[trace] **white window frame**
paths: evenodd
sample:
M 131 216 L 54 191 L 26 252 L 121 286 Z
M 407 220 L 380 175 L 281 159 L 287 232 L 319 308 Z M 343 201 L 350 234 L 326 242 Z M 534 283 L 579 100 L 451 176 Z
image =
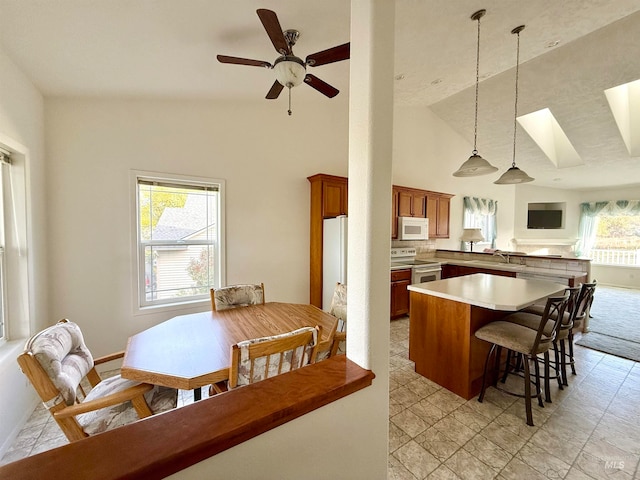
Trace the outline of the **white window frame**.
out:
M 187 297 L 183 300 L 172 299 L 163 301 L 154 301 L 150 302 L 146 300 L 144 248 L 148 246 L 173 245 L 186 246 L 187 242 L 157 241 L 140 243 L 139 195 L 138 190 L 139 179 L 154 182 L 181 185 L 188 187 L 209 187 L 216 188 L 218 192 L 217 231 L 217 245 L 214 261 L 217 267 L 215 285 L 224 285 L 226 281 L 225 252 L 225 180 L 219 179 L 135 170 L 131 176 L 131 185 L 133 201 L 132 250 L 132 266 L 134 310 L 134 314 L 140 314 L 165 310 L 173 310 L 209 304 L 210 300 L 209 294 Z M 210 245 L 211 242 L 204 240 L 191 240 L 188 245 Z
M 5 190 L 4 185 L 5 181 L 4 174 L 5 166 L 0 163 L 0 345 L 4 343 L 8 340 L 9 336 L 7 321 L 6 308 L 7 298 L 5 284 L 6 286 L 6 278 L 5 241 L 5 232 L 6 228 L 5 223 L 5 207 L 4 196 Z
M 25 146 L 0 133 L 0 150 L 8 154 L 10 165 L 2 165 L 2 173 L 0 179 L 2 183 L 0 205 L 2 210 L 0 230 L 1 230 L 3 252 L 2 257 L 2 289 L 0 293 L 3 297 L 2 305 L 4 321 L 3 337 L 0 341 L 0 371 L 3 367 L 4 354 L 11 351 L 31 334 L 30 313 L 33 307 L 32 282 L 33 274 L 29 256 L 31 239 L 27 231 L 29 212 L 27 197 L 29 151 Z

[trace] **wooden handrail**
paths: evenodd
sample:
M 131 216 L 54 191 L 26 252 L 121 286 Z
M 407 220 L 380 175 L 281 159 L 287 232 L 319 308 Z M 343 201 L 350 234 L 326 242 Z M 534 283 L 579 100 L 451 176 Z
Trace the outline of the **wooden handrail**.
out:
M 15 480 L 39 478 L 72 480 L 77 479 L 107 480 L 131 478 L 160 479 L 177 472 L 325 405 L 371 385 L 375 374 L 362 368 L 341 355 L 295 371 L 227 392 L 193 404 L 141 420 L 135 423 L 17 461 L 0 467 L 0 478 L 10 478 Z

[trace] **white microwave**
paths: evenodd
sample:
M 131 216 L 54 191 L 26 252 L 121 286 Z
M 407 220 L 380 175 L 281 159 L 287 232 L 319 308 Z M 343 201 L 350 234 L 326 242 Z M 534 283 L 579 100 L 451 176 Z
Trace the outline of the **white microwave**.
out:
M 404 217 L 398 217 L 398 240 L 427 240 L 429 231 L 428 218 Z

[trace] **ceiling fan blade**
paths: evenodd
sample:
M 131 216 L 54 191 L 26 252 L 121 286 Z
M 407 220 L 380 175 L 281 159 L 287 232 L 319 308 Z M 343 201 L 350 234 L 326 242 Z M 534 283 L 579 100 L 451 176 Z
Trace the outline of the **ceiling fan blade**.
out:
M 277 99 L 282 90 L 285 87 L 276 80 L 267 94 L 265 98 L 268 99 Z
M 304 80 L 307 84 L 321 93 L 330 98 L 334 97 L 340 92 L 336 88 L 321 80 L 317 77 L 311 74 L 307 74 Z
M 268 68 L 272 68 L 272 66 L 269 62 L 235 57 L 228 56 L 222 55 L 217 55 L 218 61 L 222 63 L 234 64 L 252 66 L 264 67 Z
M 345 60 L 350 58 L 350 43 L 346 43 L 335 47 L 306 56 L 306 63 L 310 66 L 314 67 L 340 61 Z
M 291 49 L 285 38 L 276 13 L 267 9 L 258 9 L 257 13 L 275 49 L 281 54 L 291 54 Z

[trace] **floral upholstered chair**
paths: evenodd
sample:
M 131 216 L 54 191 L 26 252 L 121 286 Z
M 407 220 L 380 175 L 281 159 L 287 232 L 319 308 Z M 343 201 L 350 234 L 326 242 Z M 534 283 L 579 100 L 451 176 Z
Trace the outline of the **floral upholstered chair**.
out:
M 337 318 L 337 323 L 331 347 L 329 350 L 318 352 L 317 362 L 338 354 L 346 354 L 346 332 L 347 310 L 347 285 L 338 282 L 335 287 L 329 312 L 332 315 Z
M 265 304 L 264 291 L 264 285 L 262 284 L 244 284 L 236 285 L 215 289 L 211 289 L 210 294 L 211 292 L 212 310 L 219 311 L 244 306 L 261 304 Z
M 68 439 L 72 442 L 175 407 L 177 399 L 177 390 L 123 379 L 118 375 L 102 380 L 94 366 L 124 356 L 121 352 L 94 360 L 86 346 L 80 328 L 76 324 L 65 319 L 29 338 L 24 351 L 18 358 L 19 365 Z M 85 391 L 81 383 L 85 377 L 91 390 Z
M 229 376 L 229 389 L 254 383 L 284 373 L 300 368 L 309 364 L 314 363 L 317 352 L 318 343 L 321 333 L 321 326 L 305 327 L 279 335 L 264 337 L 239 342 L 231 347 L 231 364 Z

